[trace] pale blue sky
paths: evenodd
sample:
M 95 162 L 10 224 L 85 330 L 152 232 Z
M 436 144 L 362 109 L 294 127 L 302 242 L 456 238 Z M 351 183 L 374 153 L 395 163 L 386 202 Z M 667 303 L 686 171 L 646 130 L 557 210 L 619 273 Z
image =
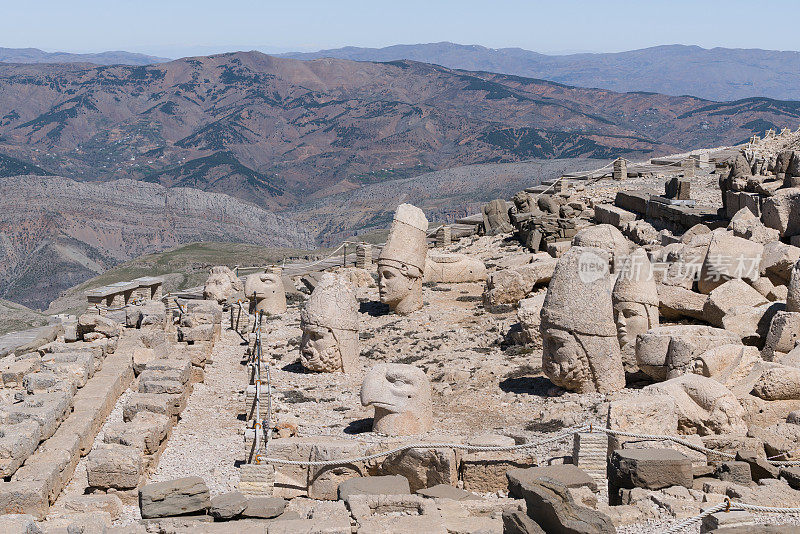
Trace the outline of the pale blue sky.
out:
M 48 51 L 93 52 L 108 50 L 125 50 L 172 57 L 228 51 L 257 49 L 267 52 L 306 51 L 350 45 L 373 47 L 414 43 L 448 41 L 492 47 L 519 47 L 545 53 L 622 51 L 661 44 L 696 44 L 707 48 L 720 47 L 800 50 L 800 34 L 792 24 L 800 14 L 800 3 L 796 0 L 659 1 L 591 0 L 516 1 L 512 0 L 405 0 L 399 1 L 313 0 L 277 1 L 137 0 L 42 0 L 38 1 L 0 0 L 0 47 L 37 47 Z

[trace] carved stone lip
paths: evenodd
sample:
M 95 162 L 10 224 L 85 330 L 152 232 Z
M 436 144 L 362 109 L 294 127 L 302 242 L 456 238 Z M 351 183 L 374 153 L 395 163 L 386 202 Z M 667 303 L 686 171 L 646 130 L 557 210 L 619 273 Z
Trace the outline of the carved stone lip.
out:
M 395 405 L 378 401 L 374 401 L 369 403 L 376 408 L 381 408 L 391 412 L 393 412 L 397 411 L 397 407 Z

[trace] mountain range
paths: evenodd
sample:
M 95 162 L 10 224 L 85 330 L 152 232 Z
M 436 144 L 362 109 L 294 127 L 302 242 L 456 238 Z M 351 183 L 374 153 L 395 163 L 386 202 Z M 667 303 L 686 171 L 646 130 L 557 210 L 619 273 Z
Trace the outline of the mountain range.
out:
M 398 45 L 381 48 L 346 47 L 307 53 L 297 52 L 279 55 L 299 59 L 314 59 L 328 57 L 361 61 L 392 61 L 404 59 L 436 64 L 451 68 L 495 72 L 542 79 L 583 87 L 596 87 L 620 92 L 646 91 L 672 95 L 690 95 L 713 100 L 734 100 L 757 96 L 788 100 L 800 100 L 800 52 L 753 49 L 705 48 L 683 45 L 666 45 L 616 53 L 586 53 L 563 55 L 547 55 L 519 48 L 492 49 L 477 45 L 464 45 L 447 42 L 423 44 Z
M 132 65 L 144 65 L 164 62 L 170 59 L 123 51 L 109 51 L 94 53 L 46 52 L 36 48 L 6 48 L 0 47 L 0 62 L 11 63 L 88 63 L 100 65 L 111 65 L 115 64 Z
M 0 65 L 0 168 L 11 174 L 52 174 L 81 180 L 108 181 L 124 178 L 224 193 L 262 207 L 279 209 L 382 181 L 415 176 L 430 171 L 478 163 L 507 163 L 539 158 L 642 156 L 738 143 L 769 128 L 798 124 L 800 103 L 757 98 L 720 103 L 697 98 L 579 88 L 553 82 L 496 73 L 464 71 L 406 60 L 382 63 L 329 59 L 306 61 L 272 57 L 253 51 L 178 60 L 149 66 L 91 66 L 80 64 Z

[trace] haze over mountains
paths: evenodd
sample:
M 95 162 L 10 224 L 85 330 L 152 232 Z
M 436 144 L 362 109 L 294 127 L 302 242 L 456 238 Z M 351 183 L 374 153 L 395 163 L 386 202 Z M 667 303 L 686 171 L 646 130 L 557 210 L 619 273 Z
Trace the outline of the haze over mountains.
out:
M 442 42 L 425 44 L 398 45 L 381 48 L 347 47 L 308 53 L 287 53 L 279 56 L 306 59 L 329 57 L 362 61 L 388 61 L 407 59 L 460 69 L 496 72 L 549 80 L 584 87 L 597 87 L 621 92 L 646 91 L 672 95 L 690 95 L 713 100 L 734 100 L 756 96 L 788 100 L 800 100 L 800 52 L 751 49 L 705 48 L 682 45 L 667 45 L 616 53 L 587 53 L 563 55 L 547 55 L 519 48 L 492 49 L 477 45 L 464 45 Z
M 83 180 L 113 180 L 125 178 L 225 193 L 263 207 L 281 208 L 386 179 L 414 176 L 424 172 L 476 163 L 503 163 L 539 158 L 638 156 L 738 143 L 763 130 L 799 123 L 800 104 L 757 98 L 721 104 L 695 98 L 568 87 L 552 82 L 492 73 L 460 71 L 413 61 L 378 63 L 329 59 L 302 61 L 249 52 L 183 59 L 151 66 L 91 66 L 75 64 L 0 65 L 0 148 L 5 168 L 23 169 L 30 174 L 55 174 Z
M 144 65 L 165 62 L 170 59 L 123 51 L 110 51 L 95 53 L 48 52 L 35 48 L 6 48 L 0 47 L 0 62 L 11 63 L 90 63 L 100 65 L 122 64 L 127 65 Z

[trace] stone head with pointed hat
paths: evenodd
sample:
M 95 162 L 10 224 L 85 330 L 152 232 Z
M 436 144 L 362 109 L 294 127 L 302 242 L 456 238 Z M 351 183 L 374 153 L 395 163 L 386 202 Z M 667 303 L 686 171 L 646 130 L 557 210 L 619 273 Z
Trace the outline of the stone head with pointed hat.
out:
M 579 392 L 612 392 L 625 387 L 625 377 L 614 320 L 611 294 L 612 284 L 609 269 L 609 254 L 606 250 L 590 247 L 573 246 L 558 260 L 542 307 L 540 328 L 543 346 L 542 363 L 544 372 L 553 383 L 566 389 Z
M 410 204 L 401 204 L 397 208 L 387 241 L 381 252 L 378 261 L 379 287 L 381 301 L 387 305 L 398 314 L 408 314 L 422 308 L 422 281 L 427 253 L 426 233 L 428 228 L 428 222 L 422 210 Z
M 638 335 L 646 332 L 650 329 L 659 326 L 659 298 L 651 264 L 644 248 L 637 248 L 622 264 L 612 294 L 612 298 L 617 334 L 621 349 L 624 368 L 628 372 L 632 373 L 639 370 L 636 360 L 636 340 Z
M 246 278 L 244 286 L 245 296 L 250 299 L 250 313 L 260 312 L 267 313 L 272 315 L 285 313 L 287 309 L 285 293 L 281 275 L 281 269 L 277 267 L 262 273 L 255 273 L 250 275 Z
M 345 276 L 337 273 L 326 273 L 320 279 L 301 313 L 301 325 L 303 335 L 300 347 L 301 356 L 300 361 L 305 369 L 316 372 L 354 372 L 358 366 L 359 347 L 358 336 L 358 305 L 353 291 Z

